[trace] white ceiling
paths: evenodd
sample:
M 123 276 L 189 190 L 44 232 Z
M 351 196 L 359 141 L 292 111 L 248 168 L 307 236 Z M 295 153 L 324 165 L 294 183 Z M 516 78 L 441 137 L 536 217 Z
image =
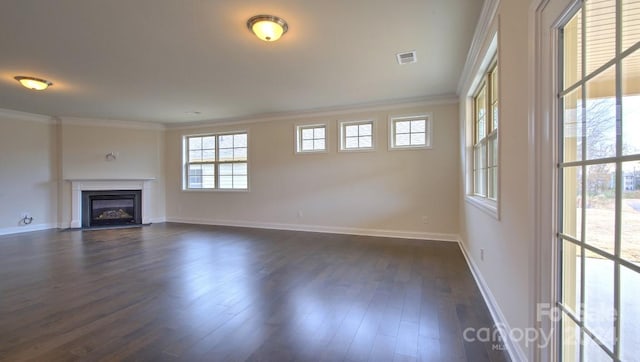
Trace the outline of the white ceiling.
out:
M 454 94 L 480 12 L 483 0 L 108 0 L 1 0 L 0 5 L 0 108 L 54 116 L 171 123 L 231 119 L 271 114 L 420 99 Z M 279 42 L 267 43 L 258 40 L 246 27 L 246 19 L 262 13 L 280 16 L 289 23 L 289 31 Z M 45 92 L 28 91 L 12 78 L 18 74 L 50 79 L 55 85 Z M 396 60 L 396 53 L 416 49 L 418 62 L 400 66 Z

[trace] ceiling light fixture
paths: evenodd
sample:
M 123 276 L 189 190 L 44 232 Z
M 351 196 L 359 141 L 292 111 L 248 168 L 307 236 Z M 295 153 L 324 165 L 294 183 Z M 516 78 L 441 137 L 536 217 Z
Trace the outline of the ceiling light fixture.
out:
M 25 87 L 32 90 L 44 90 L 49 87 L 53 85 L 53 83 L 47 80 L 37 78 L 33 77 L 21 76 L 15 76 L 14 78 L 18 81 Z
M 282 35 L 286 33 L 288 29 L 288 25 L 285 20 L 276 16 L 268 15 L 258 15 L 251 18 L 247 21 L 247 27 L 260 39 L 264 41 L 271 42 L 278 40 Z

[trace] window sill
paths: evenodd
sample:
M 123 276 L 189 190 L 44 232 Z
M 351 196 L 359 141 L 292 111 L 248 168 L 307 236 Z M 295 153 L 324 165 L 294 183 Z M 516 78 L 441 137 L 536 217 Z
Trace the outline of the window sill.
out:
M 399 150 L 397 151 L 410 150 L 429 150 L 434 148 L 430 145 L 409 146 L 396 146 L 390 145 L 389 148 L 390 151 L 394 151 Z
M 470 204 L 476 207 L 485 213 L 491 216 L 497 220 L 500 220 L 500 218 L 497 201 L 495 201 L 484 198 L 471 195 L 465 195 L 465 201 Z
M 371 147 L 372 148 L 359 148 L 343 149 L 339 149 L 339 152 L 344 153 L 348 153 L 367 152 L 374 152 L 376 151 L 375 148 Z
M 248 189 L 184 189 L 184 188 L 180 191 L 185 192 L 206 193 L 211 192 L 215 193 L 220 192 L 247 192 L 251 191 L 247 188 Z
M 296 149 L 295 153 L 296 155 L 300 155 L 317 154 L 324 154 L 328 153 L 328 150 L 326 148 L 325 150 L 321 150 L 305 151 L 297 151 Z

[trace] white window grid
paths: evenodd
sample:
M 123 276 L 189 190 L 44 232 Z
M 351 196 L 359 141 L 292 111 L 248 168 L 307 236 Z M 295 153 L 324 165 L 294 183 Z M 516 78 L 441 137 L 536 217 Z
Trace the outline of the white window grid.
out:
M 390 149 L 396 149 L 432 148 L 432 117 L 428 114 L 423 115 L 396 117 L 392 117 L 390 121 Z
M 498 99 L 497 64 L 494 58 L 473 98 L 473 114 L 472 131 L 473 135 L 472 194 L 475 196 L 497 202 L 498 192 L 498 169 L 499 165 L 498 154 Z
M 624 179 L 625 165 L 640 162 L 640 151 L 626 144 L 631 128 L 626 128 L 636 120 L 624 111 L 632 106 L 626 102 L 625 77 L 631 73 L 629 64 L 637 64 L 640 45 L 633 26 L 635 18 L 629 17 L 626 6 L 636 4 L 623 1 L 614 6 L 598 1 L 580 2 L 566 18 L 566 22 L 559 28 L 557 85 L 561 86 L 556 99 L 559 105 L 557 131 L 559 150 L 557 157 L 557 235 L 555 247 L 557 272 L 556 305 L 560 311 L 557 321 L 559 340 L 557 359 L 582 361 L 599 359 L 617 361 L 635 359 L 637 343 L 629 336 L 637 336 L 637 331 L 627 327 L 638 319 L 628 307 L 630 299 L 636 304 L 637 283 L 628 281 L 640 279 L 640 266 L 631 254 L 625 252 L 625 247 L 632 238 L 626 230 L 627 222 L 623 208 L 625 198 Z M 592 200 L 602 197 L 605 187 L 614 200 L 608 222 L 600 223 L 593 212 L 598 206 L 588 206 Z M 590 96 L 589 89 L 604 79 L 612 84 L 609 96 Z M 595 229 L 611 228 L 608 243 L 597 243 Z M 595 294 L 606 295 L 601 304 L 595 307 L 591 304 Z M 600 146 L 609 142 L 609 147 L 590 147 L 598 144 L 596 134 L 600 135 Z M 590 38 L 607 39 L 600 44 L 588 42 Z M 595 272 L 600 276 L 596 283 L 589 283 Z M 606 56 L 589 56 L 592 51 Z M 598 315 L 601 323 L 595 323 L 594 315 Z M 592 127 L 603 127 L 595 134 Z M 596 262 L 607 266 L 598 269 Z M 611 139 L 604 130 L 610 129 Z
M 237 132 L 233 133 L 185 136 L 185 177 L 183 189 L 188 190 L 248 189 L 248 134 L 244 132 Z
M 306 153 L 327 152 L 327 124 L 313 124 L 311 125 L 300 125 L 296 126 L 296 153 Z
M 375 145 L 374 124 L 374 120 L 366 120 L 362 121 L 356 121 L 340 122 L 340 151 L 374 150 Z

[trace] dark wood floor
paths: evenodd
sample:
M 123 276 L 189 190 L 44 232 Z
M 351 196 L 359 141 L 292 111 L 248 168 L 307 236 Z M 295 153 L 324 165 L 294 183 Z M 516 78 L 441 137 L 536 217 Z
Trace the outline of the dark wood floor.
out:
M 78 231 L 43 231 L 0 237 L 0 361 L 49 360 L 175 360 L 346 361 L 501 361 L 509 359 L 493 342 L 464 342 L 463 331 L 467 328 L 488 328 L 492 325 L 488 312 L 457 245 L 453 243 L 314 233 L 172 224 L 168 223 L 133 229 Z

